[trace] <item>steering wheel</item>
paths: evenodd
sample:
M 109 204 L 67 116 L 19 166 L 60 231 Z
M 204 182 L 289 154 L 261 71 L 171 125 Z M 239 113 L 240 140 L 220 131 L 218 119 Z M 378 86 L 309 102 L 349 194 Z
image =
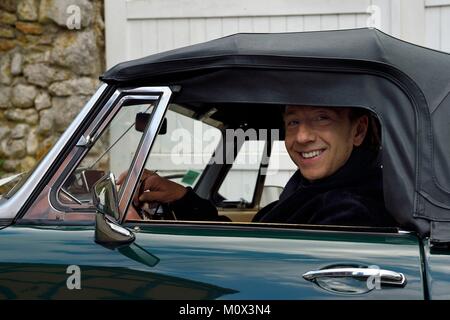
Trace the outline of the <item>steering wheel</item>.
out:
M 165 203 L 158 203 L 158 204 L 153 215 L 153 220 L 176 220 L 176 217 L 174 213 L 169 204 Z
M 143 203 L 137 206 L 133 201 L 131 204 L 135 210 L 142 220 L 176 220 L 176 216 L 174 214 L 172 209 L 171 209 L 169 204 L 161 203 L 157 203 L 153 208 L 149 208 L 145 203 Z
M 132 200 L 132 206 L 137 212 L 141 219 L 146 220 L 177 220 L 177 219 L 170 205 L 170 204 L 158 202 L 155 202 L 156 205 L 151 208 L 144 203 L 139 203 L 137 206 Z M 163 176 L 161 177 L 170 180 L 173 179 L 178 179 L 184 177 L 185 173 L 181 174 L 175 174 Z M 139 186 L 139 194 L 142 194 L 144 191 L 142 182 Z

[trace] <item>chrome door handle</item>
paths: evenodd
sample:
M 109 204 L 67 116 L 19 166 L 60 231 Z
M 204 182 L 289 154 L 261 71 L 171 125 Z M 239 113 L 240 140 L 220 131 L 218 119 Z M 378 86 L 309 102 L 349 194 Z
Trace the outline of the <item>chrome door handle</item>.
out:
M 332 268 L 330 269 L 326 269 L 314 271 L 310 271 L 304 274 L 303 273 L 303 278 L 309 281 L 314 281 L 319 278 L 332 277 L 343 277 L 362 278 L 367 280 L 370 276 L 379 279 L 380 283 L 387 285 L 403 287 L 406 285 L 406 278 L 404 274 L 391 271 L 374 268 Z

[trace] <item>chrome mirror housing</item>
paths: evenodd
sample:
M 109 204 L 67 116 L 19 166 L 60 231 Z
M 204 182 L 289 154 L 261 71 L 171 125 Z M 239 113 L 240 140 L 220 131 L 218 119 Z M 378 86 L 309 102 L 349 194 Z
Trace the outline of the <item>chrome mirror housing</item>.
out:
M 118 197 L 116 188 L 115 183 L 115 178 L 113 173 L 108 173 L 96 182 L 93 187 L 93 202 L 98 212 L 99 212 L 114 219 L 115 221 L 119 221 L 120 215 L 118 205 Z
M 95 242 L 103 244 L 107 244 L 115 246 L 132 243 L 135 239 L 134 234 L 129 230 L 123 227 L 119 224 L 120 218 L 120 214 L 118 204 L 118 197 L 115 182 L 115 178 L 112 173 L 108 173 L 98 181 L 97 181 L 92 189 L 93 202 L 97 210 L 95 219 L 96 223 L 95 230 Z

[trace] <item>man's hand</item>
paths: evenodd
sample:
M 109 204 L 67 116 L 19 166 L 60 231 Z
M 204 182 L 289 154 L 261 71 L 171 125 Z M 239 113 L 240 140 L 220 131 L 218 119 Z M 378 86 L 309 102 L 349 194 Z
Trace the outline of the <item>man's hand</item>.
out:
M 187 190 L 185 187 L 169 180 L 161 177 L 154 172 L 149 170 L 145 170 L 141 177 L 141 183 L 138 192 L 133 199 L 134 203 L 145 202 L 150 202 L 169 203 L 177 200 L 182 198 L 186 194 Z M 123 172 L 119 177 L 117 181 L 118 185 L 122 184 L 128 172 Z

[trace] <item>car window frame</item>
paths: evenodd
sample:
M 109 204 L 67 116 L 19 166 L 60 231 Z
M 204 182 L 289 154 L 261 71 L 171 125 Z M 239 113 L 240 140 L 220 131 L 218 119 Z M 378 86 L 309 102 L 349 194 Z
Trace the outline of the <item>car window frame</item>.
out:
M 71 148 L 63 160 L 61 166 L 53 173 L 49 183 L 41 192 L 39 198 L 44 198 L 48 199 L 47 208 L 53 215 L 74 215 L 81 214 L 86 215 L 86 219 L 73 220 L 69 218 L 70 224 L 85 224 L 86 220 L 93 221 L 93 214 L 95 214 L 95 208 L 92 204 L 86 205 L 61 203 L 58 198 L 60 189 L 88 152 L 92 146 L 102 134 L 125 102 L 137 98 L 143 100 L 152 101 L 155 105 L 152 111 L 151 119 L 138 145 L 136 153 L 141 152 L 141 158 L 149 153 L 150 149 L 142 151 L 142 148 L 149 147 L 149 141 L 151 146 L 163 121 L 172 93 L 170 87 L 139 87 L 135 88 L 115 88 L 114 92 L 105 103 L 104 102 L 91 122 L 87 124 L 87 128 L 80 133 L 77 142 Z M 44 221 L 48 221 L 50 224 L 56 220 L 48 218 L 36 219 L 26 215 L 32 215 L 32 209 L 31 207 L 19 218 L 28 221 L 39 220 L 40 224 L 48 224 Z M 141 171 L 144 164 L 134 157 L 130 167 L 130 172 Z M 119 198 L 122 200 L 121 217 L 124 218 L 122 212 L 126 212 L 125 208 L 131 200 L 131 195 L 129 200 L 123 198 L 133 193 L 128 192 L 124 196 L 122 191 Z M 135 186 L 129 182 L 138 181 L 135 173 L 130 180 L 130 174 L 126 179 L 126 184 L 122 189 L 128 188 L 132 188 L 134 193 Z M 64 219 L 58 221 L 63 223 Z
M 140 96 L 134 95 L 125 95 L 118 98 L 111 108 L 110 113 L 106 109 L 92 122 L 98 124 L 91 130 L 87 129 L 82 135 L 80 140 L 84 138 L 86 141 L 79 141 L 75 147 L 84 147 L 81 153 L 74 160 L 69 170 L 63 173 L 56 182 L 52 192 L 56 194 L 51 196 L 53 206 L 57 207 L 58 209 L 65 210 L 69 209 L 74 212 L 81 211 L 89 211 L 94 212 L 95 208 L 93 204 L 77 203 L 65 203 L 61 202 L 59 197 L 61 193 L 66 193 L 63 188 L 64 184 L 98 140 L 109 126 L 113 120 L 118 114 L 121 109 L 126 106 L 128 102 L 137 100 L 143 103 L 157 103 L 160 97 L 156 96 L 150 96 L 144 95 Z M 141 140 L 145 137 L 146 132 L 144 132 L 141 138 Z M 152 111 L 152 117 L 153 113 L 157 106 L 156 105 Z M 137 150 L 140 149 L 138 145 Z

